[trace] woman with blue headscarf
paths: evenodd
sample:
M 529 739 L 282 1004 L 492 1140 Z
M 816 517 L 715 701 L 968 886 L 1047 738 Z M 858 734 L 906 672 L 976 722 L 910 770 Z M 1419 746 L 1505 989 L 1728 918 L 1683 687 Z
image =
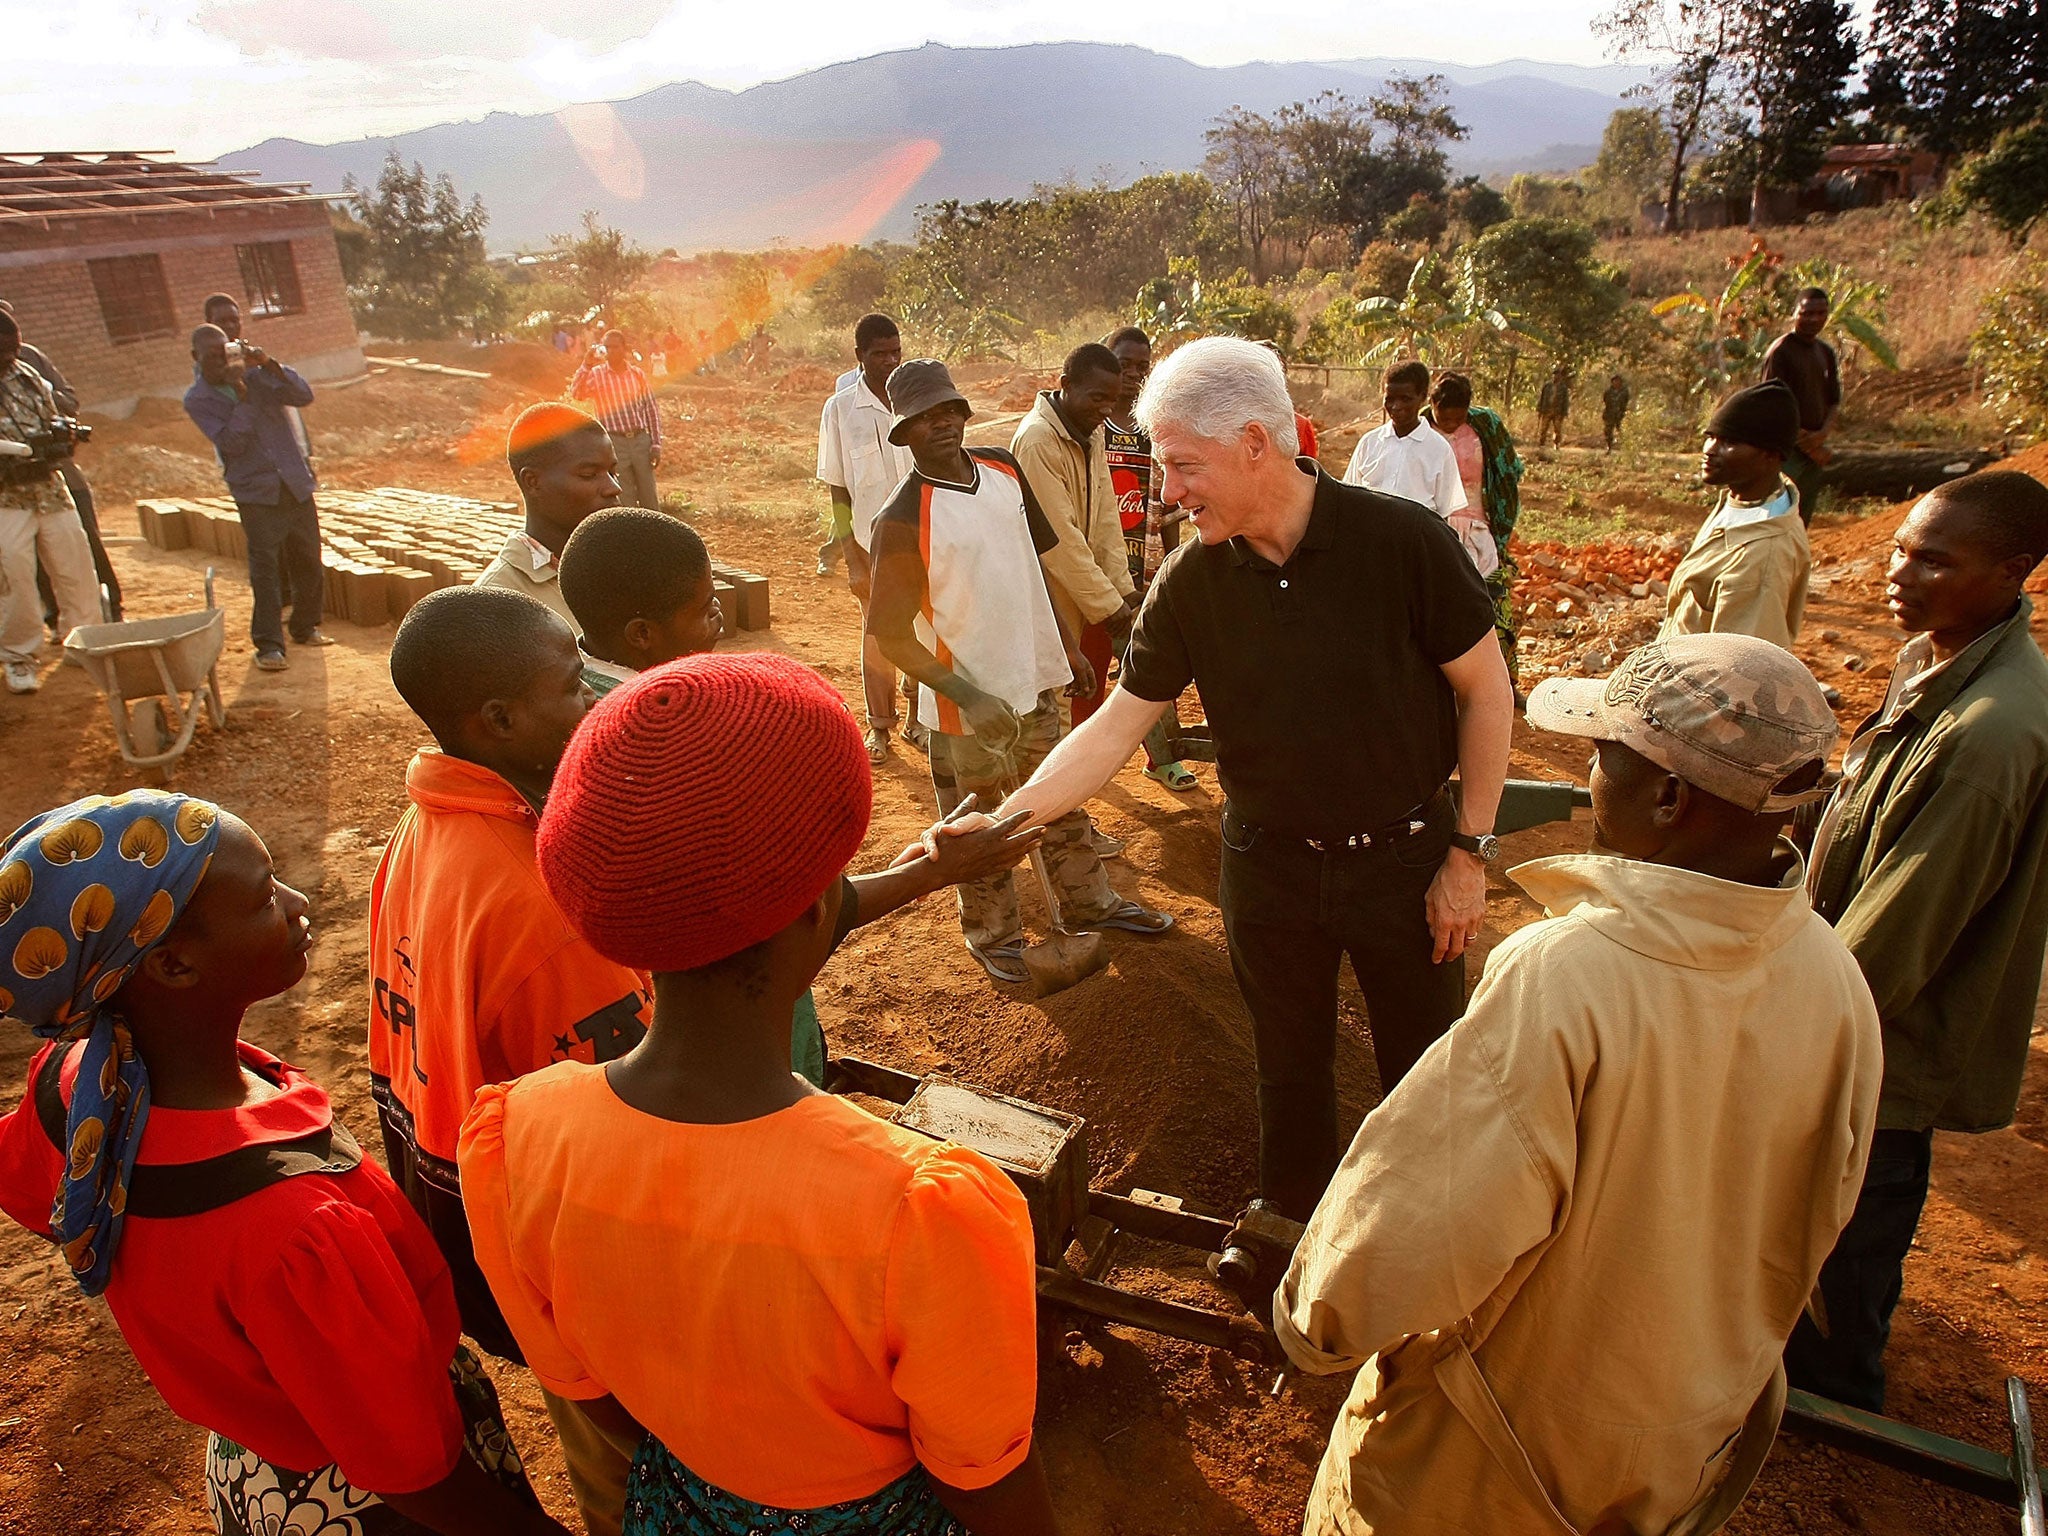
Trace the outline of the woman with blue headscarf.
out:
M 0 1016 L 54 1042 L 35 1056 L 23 1102 L 0 1122 L 0 1210 L 58 1244 L 83 1292 L 102 1296 L 137 1359 L 174 1412 L 208 1429 L 208 1504 L 221 1536 L 294 1528 L 341 1536 L 437 1532 L 565 1536 L 537 1507 L 476 1363 L 460 1346 L 451 1280 L 430 1236 L 394 1185 L 333 1118 L 327 1096 L 308 1076 L 238 1038 L 245 1011 L 302 979 L 311 938 L 306 898 L 276 878 L 268 853 L 250 828 L 204 801 L 153 790 L 87 798 L 33 819 L 0 844 Z

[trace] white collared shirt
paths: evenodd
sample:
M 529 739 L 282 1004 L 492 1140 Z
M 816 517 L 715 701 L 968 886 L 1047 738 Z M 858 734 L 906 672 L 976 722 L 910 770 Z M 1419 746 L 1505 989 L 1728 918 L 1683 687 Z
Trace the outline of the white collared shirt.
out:
M 1702 533 L 1749 526 L 1796 512 L 1799 506 L 1798 492 L 1789 480 L 1781 480 L 1779 489 L 1761 503 L 1745 503 L 1736 499 L 1732 492 L 1725 494 L 1720 506 L 1704 526 Z
M 817 472 L 819 481 L 846 489 L 852 497 L 852 535 L 863 551 L 870 548 L 874 519 L 914 464 L 910 451 L 887 441 L 895 417 L 856 370 L 852 383 L 836 391 L 821 412 Z
M 1348 483 L 1419 502 L 1446 519 L 1468 507 L 1454 448 L 1425 420 L 1404 437 L 1396 434 L 1390 421 L 1368 432 L 1358 443 L 1343 478 Z

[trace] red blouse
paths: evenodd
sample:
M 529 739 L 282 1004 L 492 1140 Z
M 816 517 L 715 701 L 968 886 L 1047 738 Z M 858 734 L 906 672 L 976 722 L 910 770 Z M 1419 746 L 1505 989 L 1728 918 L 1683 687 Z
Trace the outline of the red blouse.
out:
M 105 1299 L 137 1360 L 173 1411 L 287 1469 L 309 1472 L 334 1462 L 352 1485 L 377 1494 L 418 1492 L 448 1475 L 462 1446 L 463 1428 L 447 1373 L 459 1329 L 449 1272 L 428 1232 L 386 1173 L 368 1156 L 346 1175 L 302 1174 L 200 1215 L 171 1218 L 128 1216 Z M 138 1155 L 141 1165 L 192 1162 L 251 1145 L 299 1138 L 331 1123 L 328 1095 L 305 1074 L 242 1041 L 242 1064 L 282 1085 L 277 1097 L 235 1110 L 203 1111 L 151 1108 Z M 0 1123 L 0 1210 L 45 1237 L 62 1164 L 36 1113 L 32 1091 Z M 76 1049 L 60 1073 L 67 1103 L 76 1070 Z M 33 1079 L 54 1044 L 39 1052 L 28 1070 Z

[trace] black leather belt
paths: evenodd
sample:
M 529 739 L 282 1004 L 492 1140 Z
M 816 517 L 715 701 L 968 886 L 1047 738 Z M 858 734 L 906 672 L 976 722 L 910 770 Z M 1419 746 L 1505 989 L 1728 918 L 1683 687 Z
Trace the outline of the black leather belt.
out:
M 1431 813 L 1449 797 L 1447 784 L 1404 816 L 1374 831 L 1338 836 L 1309 837 L 1270 833 L 1278 840 L 1299 844 L 1323 854 L 1361 851 L 1389 844 L 1421 833 L 1429 827 Z M 1268 831 L 1240 818 L 1237 823 L 1256 836 Z

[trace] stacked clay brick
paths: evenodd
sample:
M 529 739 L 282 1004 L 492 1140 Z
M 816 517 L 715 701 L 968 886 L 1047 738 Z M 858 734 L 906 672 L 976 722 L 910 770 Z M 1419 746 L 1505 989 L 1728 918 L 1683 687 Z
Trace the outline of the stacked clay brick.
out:
M 368 627 L 395 621 L 429 590 L 473 582 L 522 523 L 516 506 L 397 487 L 364 491 L 322 490 L 319 500 L 328 613 Z M 233 502 L 226 497 L 140 500 L 136 506 L 141 533 L 149 543 L 165 550 L 198 549 L 239 565 L 246 561 L 246 541 Z M 770 625 L 768 578 L 713 563 L 727 632 L 764 629 Z

